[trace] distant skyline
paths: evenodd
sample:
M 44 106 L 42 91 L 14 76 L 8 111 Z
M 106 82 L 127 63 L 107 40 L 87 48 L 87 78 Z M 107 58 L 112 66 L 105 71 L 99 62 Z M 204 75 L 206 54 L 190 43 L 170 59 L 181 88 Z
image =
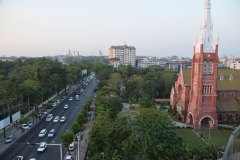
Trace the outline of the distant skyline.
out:
M 136 46 L 136 56 L 149 56 L 162 57 L 174 55 L 192 58 L 193 54 L 194 37 L 195 29 L 198 34 L 200 30 L 200 24 L 203 14 L 204 0 L 153 0 L 149 1 L 143 0 L 92 0 L 88 1 L 68 0 L 0 0 L 0 56 L 24 56 L 35 57 L 61 55 L 67 54 L 69 49 L 72 51 L 79 51 L 81 56 L 92 55 L 98 56 L 100 49 L 104 56 L 108 55 L 108 49 L 112 46 L 123 45 L 125 43 L 130 46 Z M 211 0 L 211 12 L 213 20 L 213 27 L 214 39 L 218 27 L 219 30 L 219 57 L 233 55 L 236 57 L 240 56 L 240 0 Z

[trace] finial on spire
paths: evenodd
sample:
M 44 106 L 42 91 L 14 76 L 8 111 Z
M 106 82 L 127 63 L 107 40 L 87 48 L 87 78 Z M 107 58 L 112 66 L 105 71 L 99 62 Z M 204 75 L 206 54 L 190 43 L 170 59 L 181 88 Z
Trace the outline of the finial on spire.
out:
M 197 34 L 195 29 L 194 41 L 194 45 L 198 44 L 197 43 Z

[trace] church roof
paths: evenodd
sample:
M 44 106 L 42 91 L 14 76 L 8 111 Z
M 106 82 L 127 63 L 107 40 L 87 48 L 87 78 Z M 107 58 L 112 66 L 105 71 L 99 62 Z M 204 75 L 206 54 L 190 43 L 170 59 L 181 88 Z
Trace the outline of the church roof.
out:
M 240 70 L 232 69 L 218 69 L 218 75 L 217 90 L 240 90 Z M 184 85 L 187 86 L 191 86 L 191 69 L 183 69 L 183 75 Z M 233 79 L 231 80 L 228 78 L 231 76 L 233 76 Z M 220 80 L 221 75 L 222 76 L 224 77 L 223 80 Z
M 222 100 L 217 100 L 217 112 L 227 112 L 236 111 L 238 112 L 240 108 L 240 104 L 238 103 L 236 99 L 220 99 Z

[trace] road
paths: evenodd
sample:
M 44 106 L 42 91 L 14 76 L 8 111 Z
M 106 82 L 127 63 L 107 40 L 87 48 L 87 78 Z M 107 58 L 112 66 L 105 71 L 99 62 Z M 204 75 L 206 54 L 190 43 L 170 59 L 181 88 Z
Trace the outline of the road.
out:
M 71 124 L 75 122 L 75 118 L 82 110 L 83 106 L 86 102 L 86 101 L 90 99 L 93 94 L 93 90 L 96 85 L 96 81 L 94 77 L 86 88 L 83 93 L 80 97 L 80 101 L 75 101 L 75 96 L 73 95 L 74 91 L 66 98 L 62 102 L 52 109 L 49 113 L 53 114 L 53 116 L 66 116 L 67 120 L 63 123 L 57 122 L 59 123 L 54 123 L 51 121 L 46 123 L 45 116 L 41 119 L 36 125 L 32 126 L 30 130 L 25 134 L 16 140 L 12 144 L 8 144 L 9 148 L 4 151 L 0 156 L 0 160 L 11 160 L 17 156 L 23 156 L 24 160 L 28 160 L 31 158 L 35 158 L 38 160 L 45 160 L 49 159 L 56 160 L 60 160 L 60 146 L 48 146 L 44 153 L 37 153 L 37 149 L 40 145 L 27 145 L 27 141 L 32 144 L 36 143 L 45 142 L 53 144 L 61 144 L 60 135 L 70 130 Z M 54 137 L 50 138 L 46 137 L 40 138 L 37 136 L 42 129 L 47 129 L 48 133 L 52 129 L 56 129 L 57 132 Z M 63 147 L 63 158 L 67 151 L 67 147 Z M 65 104 L 69 104 L 69 108 L 65 110 L 63 108 Z M 74 98 L 72 102 L 68 100 L 70 96 Z M 79 91 L 80 86 L 75 90 Z

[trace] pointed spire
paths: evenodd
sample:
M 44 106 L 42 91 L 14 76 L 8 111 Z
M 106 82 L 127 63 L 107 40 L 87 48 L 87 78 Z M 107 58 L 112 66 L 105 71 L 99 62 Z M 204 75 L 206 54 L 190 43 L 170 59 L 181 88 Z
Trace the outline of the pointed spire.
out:
M 217 29 L 216 38 L 216 42 L 214 43 L 218 44 L 219 42 L 219 38 L 218 27 Z
M 197 34 L 195 29 L 194 41 L 194 45 L 198 44 L 197 43 Z

